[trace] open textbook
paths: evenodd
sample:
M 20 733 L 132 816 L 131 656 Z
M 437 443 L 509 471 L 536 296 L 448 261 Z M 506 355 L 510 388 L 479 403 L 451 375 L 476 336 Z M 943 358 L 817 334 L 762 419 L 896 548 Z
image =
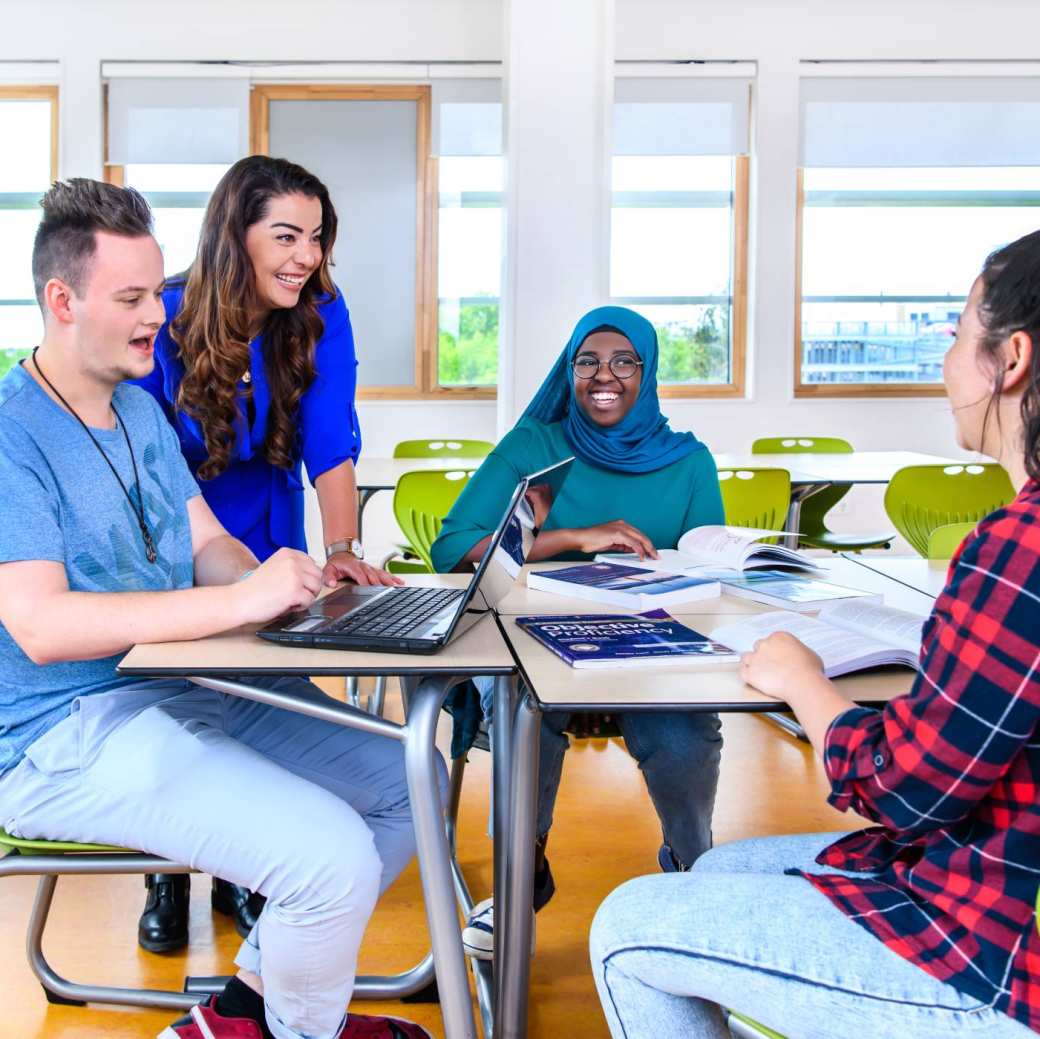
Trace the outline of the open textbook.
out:
M 710 569 L 744 571 L 760 569 L 802 571 L 815 571 L 819 569 L 814 562 L 796 550 L 775 544 L 762 544 L 763 539 L 774 539 L 784 533 L 769 530 L 722 525 L 706 525 L 691 529 L 679 539 L 677 549 L 660 549 L 658 559 L 639 559 L 630 553 L 609 553 L 597 555 L 596 561 L 623 563 L 647 569 L 663 570 L 671 573 Z
M 792 633 L 821 657 L 827 677 L 834 677 L 867 668 L 887 664 L 900 664 L 916 668 L 920 652 L 922 628 L 925 618 L 909 612 L 875 604 L 849 601 L 822 608 L 816 619 L 786 611 L 746 616 L 715 628 L 710 634 L 711 639 L 742 653 L 750 651 L 756 641 L 776 631 Z

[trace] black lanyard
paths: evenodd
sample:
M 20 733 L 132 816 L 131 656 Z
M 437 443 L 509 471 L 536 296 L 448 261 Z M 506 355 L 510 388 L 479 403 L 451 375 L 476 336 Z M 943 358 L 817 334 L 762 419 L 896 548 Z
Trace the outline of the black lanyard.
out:
M 111 406 L 119 427 L 122 431 L 127 445 L 134 473 L 134 482 L 137 493 L 137 506 L 114 465 L 88 426 L 54 386 L 43 372 L 38 363 L 37 356 L 38 346 L 32 350 L 32 361 L 38 373 L 48 387 L 69 412 L 80 424 L 98 451 L 104 459 L 118 482 L 138 522 L 144 542 L 146 554 L 149 563 L 155 563 L 157 559 L 157 551 L 151 533 L 146 524 L 143 500 L 136 462 L 131 442 L 125 425 L 113 402 Z

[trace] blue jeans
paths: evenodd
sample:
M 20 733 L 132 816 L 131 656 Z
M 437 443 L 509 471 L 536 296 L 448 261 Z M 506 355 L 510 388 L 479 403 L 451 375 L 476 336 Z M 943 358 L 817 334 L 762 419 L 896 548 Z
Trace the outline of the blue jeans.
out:
M 712 846 L 711 822 L 718 781 L 722 742 L 718 714 L 695 712 L 632 712 L 615 715 L 627 748 L 640 767 L 662 827 L 663 839 L 679 862 L 689 865 Z M 549 833 L 565 755 L 570 743 L 563 731 L 571 718 L 568 713 L 544 713 L 541 727 L 538 789 L 537 832 L 540 839 Z M 493 679 L 476 679 L 485 716 L 491 718 Z
M 714 849 L 699 860 L 691 873 L 641 877 L 623 884 L 606 899 L 594 919 L 590 940 L 592 965 L 603 1008 L 614 1039 L 656 1039 L 661 1036 L 681 1036 L 685 1039 L 730 1039 L 719 1005 L 733 1009 L 793 1039 L 846 1039 L 851 1035 L 868 1035 L 873 1039 L 951 1039 L 955 1037 L 1026 1039 L 1034 1033 L 1006 1015 L 940 981 L 891 950 L 840 911 L 802 877 L 783 875 L 791 867 L 822 871 L 813 858 L 838 834 L 815 834 L 737 842 Z

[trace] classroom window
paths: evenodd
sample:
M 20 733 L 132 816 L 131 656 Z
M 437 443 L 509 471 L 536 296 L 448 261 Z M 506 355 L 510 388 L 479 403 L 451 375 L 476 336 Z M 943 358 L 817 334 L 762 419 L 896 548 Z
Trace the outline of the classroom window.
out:
M 491 388 L 497 383 L 499 343 L 500 288 L 502 253 L 502 214 L 503 160 L 496 156 L 444 156 L 438 160 L 438 224 L 437 291 L 438 297 L 437 382 L 440 387 L 474 386 Z
M 0 87 L 0 140 L 18 141 L 18 147 L 7 149 L 0 171 L 0 239 L 5 243 L 0 255 L 0 378 L 41 340 L 43 329 L 41 313 L 35 297 L 31 271 L 32 245 L 41 214 L 39 201 L 57 175 L 57 88 L 47 86 L 21 87 Z
M 150 204 L 153 213 L 156 238 L 163 252 L 164 268 L 167 278 L 186 271 L 194 260 L 206 206 L 214 188 L 229 167 L 225 164 L 128 164 L 123 169 L 123 183 L 140 191 Z
M 658 378 L 663 394 L 673 396 L 731 396 L 743 394 L 746 315 L 748 82 L 744 80 L 617 80 L 615 95 L 609 291 L 611 301 L 643 313 L 656 327 L 660 352 Z
M 942 364 L 971 285 L 988 253 L 1040 226 L 1040 149 L 1033 140 L 1040 129 L 1040 88 L 1017 79 L 908 79 L 897 80 L 811 79 L 802 83 L 802 168 L 799 174 L 796 393 L 800 396 L 941 394 Z

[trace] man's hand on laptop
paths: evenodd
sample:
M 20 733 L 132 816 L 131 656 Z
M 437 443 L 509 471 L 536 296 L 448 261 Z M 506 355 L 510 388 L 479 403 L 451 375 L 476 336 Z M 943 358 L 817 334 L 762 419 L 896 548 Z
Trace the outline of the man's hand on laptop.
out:
M 241 623 L 264 623 L 292 610 L 305 608 L 313 602 L 322 587 L 322 570 L 312 558 L 300 551 L 282 548 L 272 555 L 251 574 L 233 587 L 239 603 Z

